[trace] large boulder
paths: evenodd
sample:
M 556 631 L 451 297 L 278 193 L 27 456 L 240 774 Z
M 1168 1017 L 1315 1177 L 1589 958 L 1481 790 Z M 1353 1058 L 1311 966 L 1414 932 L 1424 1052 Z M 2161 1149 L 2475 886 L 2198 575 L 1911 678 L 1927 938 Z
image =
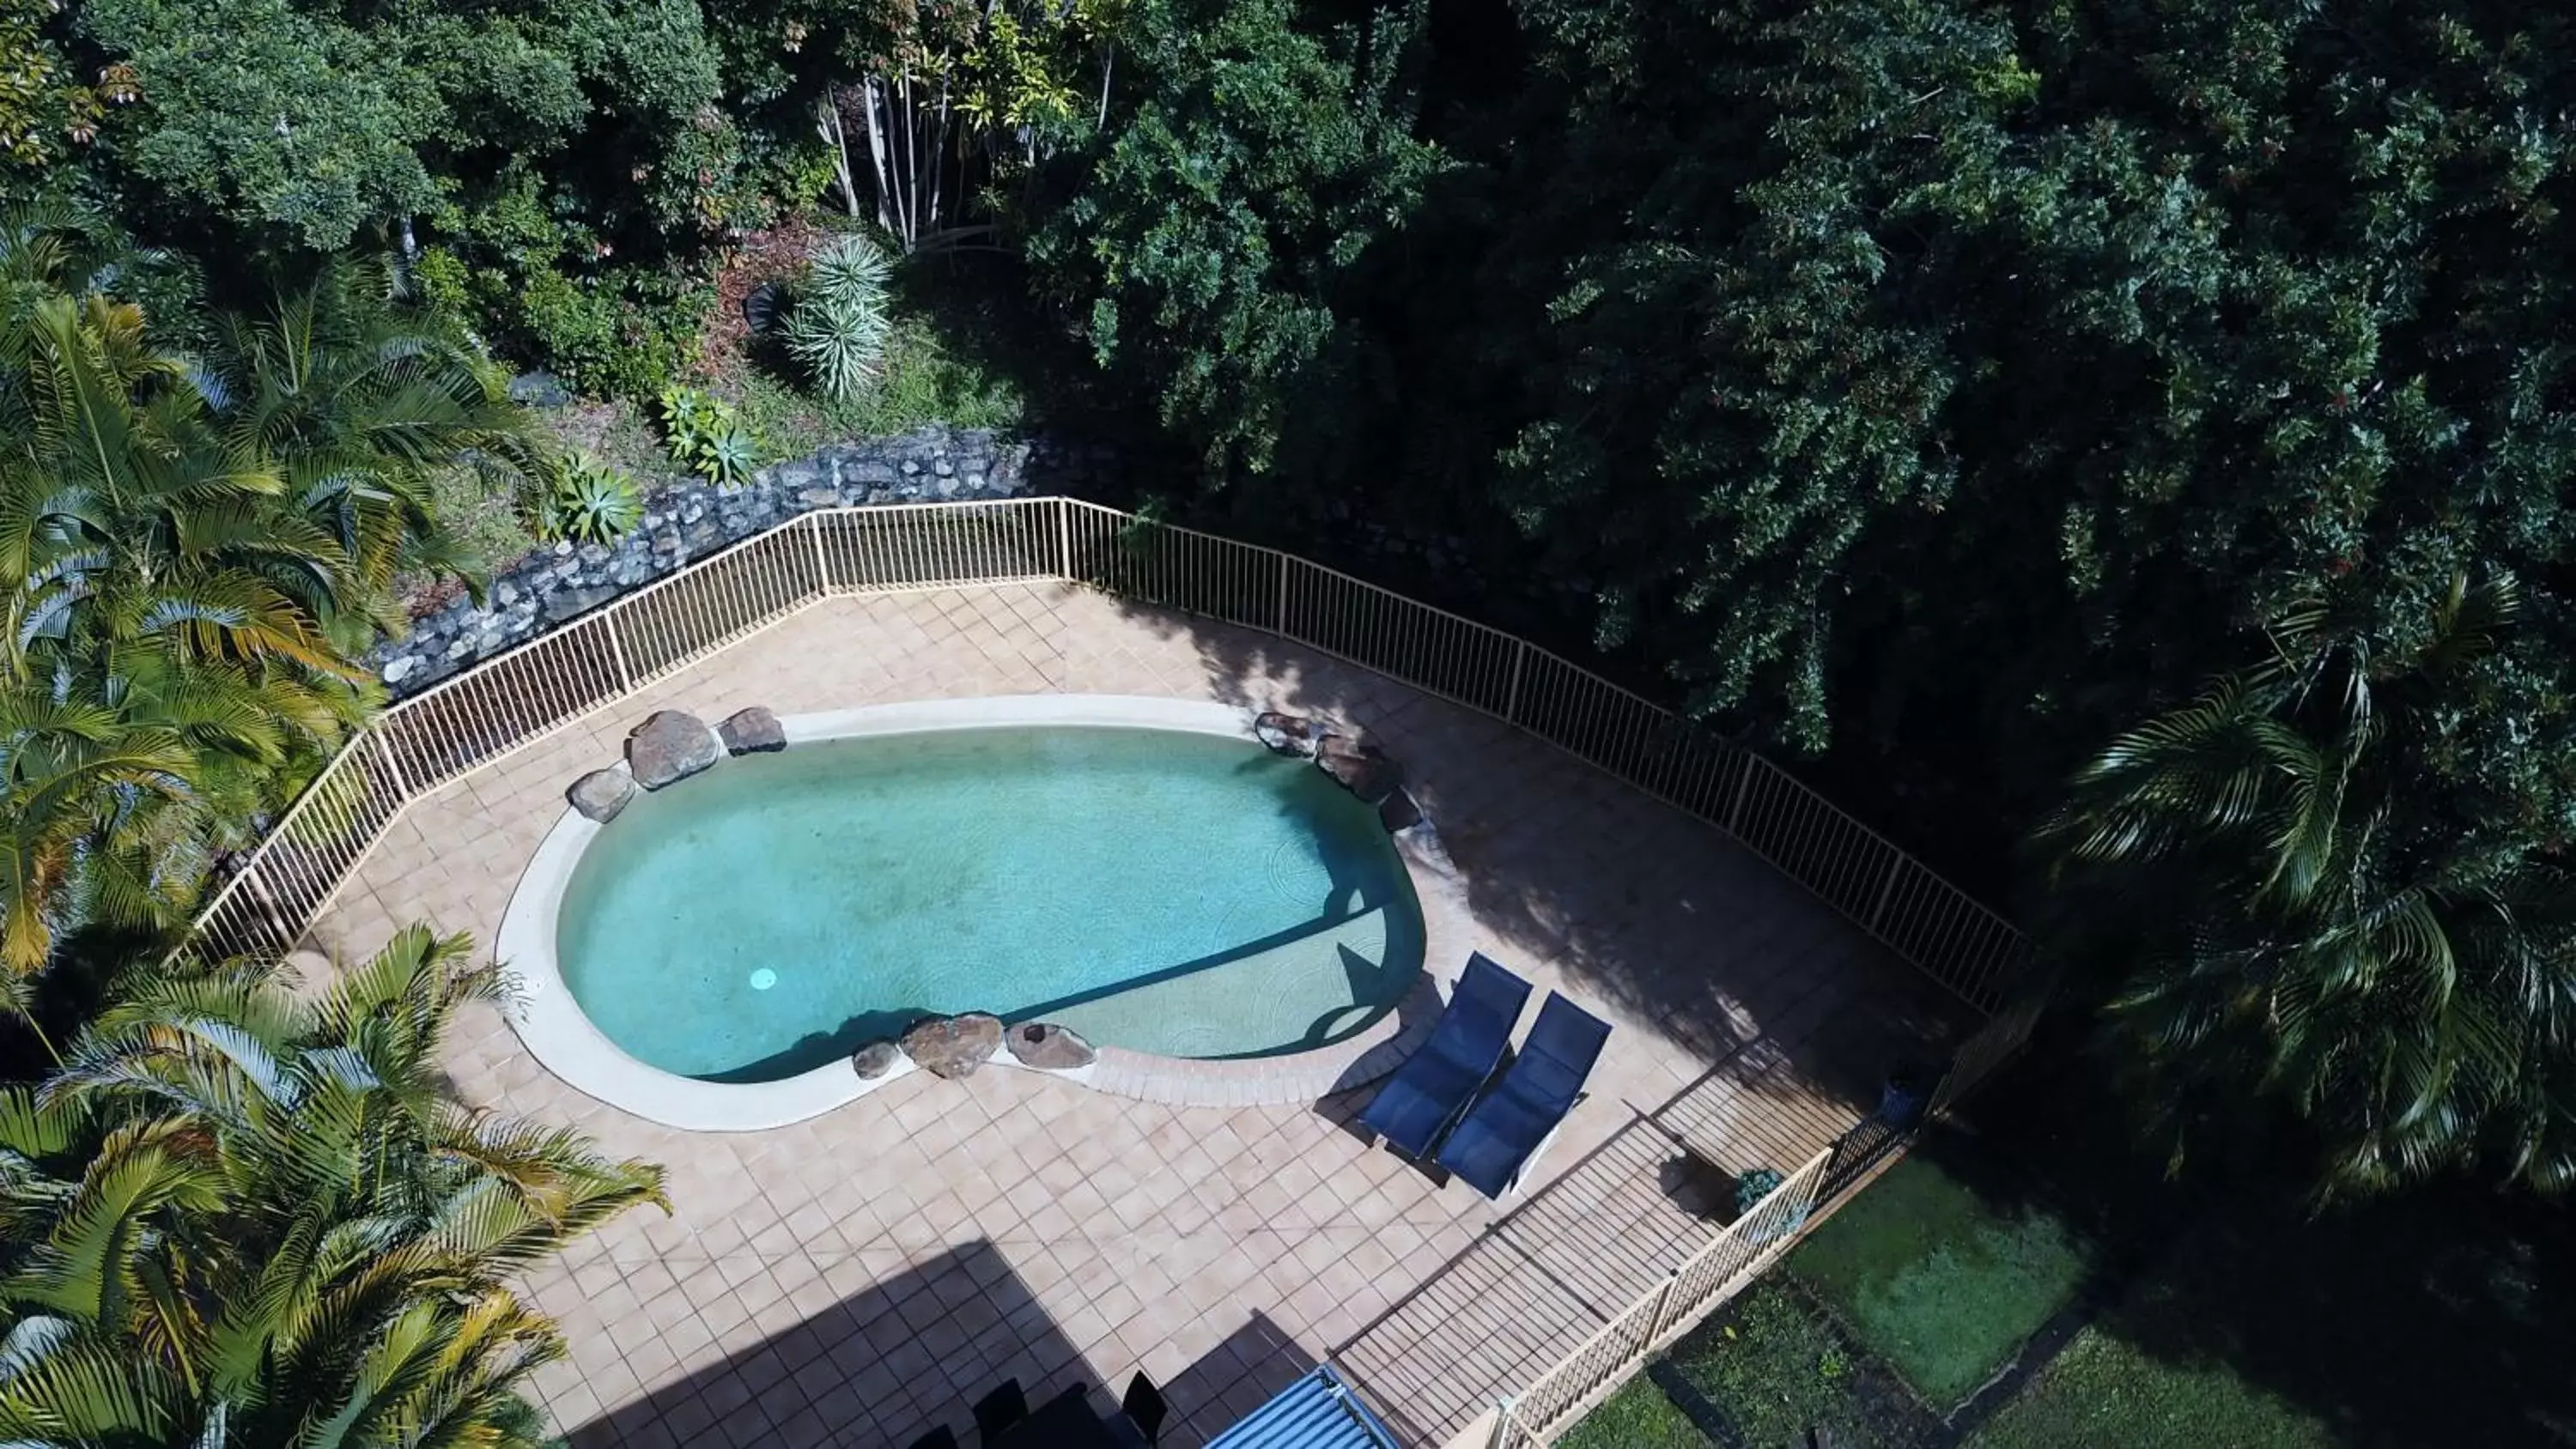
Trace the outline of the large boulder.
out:
M 901 1039 L 902 1050 L 917 1064 L 940 1078 L 954 1080 L 969 1077 L 1003 1045 L 1004 1025 L 997 1017 L 981 1012 L 922 1020 L 905 1031 Z
M 1262 712 L 1254 719 L 1253 730 L 1256 738 L 1273 752 L 1298 758 L 1314 757 L 1321 732 L 1316 720 L 1274 712 Z
M 708 769 L 723 757 L 721 746 L 712 731 L 697 717 L 680 711 L 666 710 L 652 714 L 631 734 L 626 747 L 628 765 L 636 784 L 648 790 L 659 789 Z
M 1328 735 L 1319 742 L 1315 755 L 1318 766 L 1357 797 L 1374 805 L 1384 800 L 1402 785 L 1402 768 L 1376 746 L 1347 735 Z
M 1010 1028 L 1007 1044 L 1013 1058 L 1024 1066 L 1058 1070 L 1090 1066 L 1097 1058 L 1096 1051 L 1088 1041 L 1068 1027 L 1050 1023 L 1029 1023 Z
M 787 742 L 781 722 L 772 711 L 764 707 L 754 706 L 739 711 L 725 719 L 718 727 L 718 734 L 726 750 L 734 755 L 756 752 L 773 752 L 783 750 Z
M 613 769 L 598 769 L 585 774 L 570 787 L 567 796 L 572 807 L 587 818 L 603 824 L 615 819 L 636 794 L 636 783 L 629 773 Z
M 867 1043 L 856 1050 L 850 1059 L 855 1075 L 864 1080 L 877 1080 L 891 1072 L 900 1058 L 900 1049 L 894 1041 L 879 1040 Z

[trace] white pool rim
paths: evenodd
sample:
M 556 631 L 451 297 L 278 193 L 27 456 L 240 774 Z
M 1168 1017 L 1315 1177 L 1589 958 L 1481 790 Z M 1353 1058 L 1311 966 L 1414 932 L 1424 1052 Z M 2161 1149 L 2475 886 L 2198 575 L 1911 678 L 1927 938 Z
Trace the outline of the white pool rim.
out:
M 851 1103 L 918 1069 L 906 1058 L 877 1080 L 860 1079 L 845 1058 L 778 1081 L 734 1084 L 700 1081 L 656 1068 L 624 1052 L 589 1019 L 563 982 L 557 948 L 562 902 L 582 855 L 603 827 L 569 806 L 535 851 L 516 886 L 495 941 L 495 954 L 516 985 L 507 1016 L 526 1049 L 555 1077 L 603 1103 L 664 1126 L 701 1131 L 750 1131 L 789 1125 Z M 1425 967 L 1402 1003 L 1350 1037 L 1313 1051 L 1253 1059 L 1213 1061 L 1165 1057 L 1103 1045 L 1091 1067 L 1046 1073 L 1111 1093 L 1180 1105 L 1235 1106 L 1304 1101 L 1383 1077 L 1426 1034 L 1440 1004 L 1436 980 L 1462 966 L 1470 939 L 1461 884 L 1428 823 L 1395 833 L 1394 840 L 1423 915 Z M 1226 705 L 1150 697 L 1046 694 L 912 702 L 780 717 L 789 748 L 812 741 L 958 730 L 1057 726 L 1112 727 L 1207 734 L 1252 741 L 1253 711 Z M 986 1064 L 986 1070 L 1025 1070 L 1004 1050 Z

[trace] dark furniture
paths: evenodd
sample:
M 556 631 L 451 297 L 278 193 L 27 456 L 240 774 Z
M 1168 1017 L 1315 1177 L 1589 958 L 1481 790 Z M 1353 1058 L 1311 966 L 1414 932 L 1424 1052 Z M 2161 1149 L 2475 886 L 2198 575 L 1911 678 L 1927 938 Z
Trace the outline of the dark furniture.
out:
M 1006 1431 L 1029 1417 L 1029 1407 L 1022 1387 L 1016 1377 L 1005 1381 L 974 1404 L 972 1412 L 981 1441 L 989 1444 Z
M 1612 1029 L 1607 1023 L 1551 991 L 1518 1055 L 1495 1088 L 1479 1099 L 1441 1147 L 1437 1164 L 1497 1200 L 1515 1190 L 1575 1105 Z
M 1410 1157 L 1427 1157 L 1498 1067 L 1532 985 L 1478 953 L 1472 955 L 1428 1040 L 1387 1080 L 1360 1116 L 1362 1124 Z
M 1122 1412 L 1136 1431 L 1142 1444 L 1149 1447 L 1159 1443 L 1159 1432 L 1168 1417 L 1168 1406 L 1158 1387 L 1141 1370 L 1131 1378 L 1121 1402 Z
M 1088 1401 L 1087 1386 L 1076 1384 L 1055 1395 L 1005 1432 L 984 1438 L 986 1449 L 1131 1449 L 1135 1441 L 1122 1424 L 1103 1420 Z

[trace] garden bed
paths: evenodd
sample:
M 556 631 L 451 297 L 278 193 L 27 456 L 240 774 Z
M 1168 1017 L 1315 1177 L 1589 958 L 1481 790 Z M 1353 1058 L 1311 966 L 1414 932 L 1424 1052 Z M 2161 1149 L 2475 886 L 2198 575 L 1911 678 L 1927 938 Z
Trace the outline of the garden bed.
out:
M 1700 1433 L 1683 1411 L 1645 1375 L 1634 1378 L 1556 1441 L 1556 1449 L 1717 1449 L 1712 1440 Z
M 1673 1348 L 1668 1369 L 1686 1393 L 1697 1393 L 1734 1441 L 1750 1449 L 1787 1449 L 1808 1444 L 1811 1429 L 1828 1432 L 1839 1449 L 1916 1449 L 1936 1443 L 1938 1427 L 1896 1377 L 1854 1347 L 1794 1282 L 1784 1277 L 1759 1284 Z

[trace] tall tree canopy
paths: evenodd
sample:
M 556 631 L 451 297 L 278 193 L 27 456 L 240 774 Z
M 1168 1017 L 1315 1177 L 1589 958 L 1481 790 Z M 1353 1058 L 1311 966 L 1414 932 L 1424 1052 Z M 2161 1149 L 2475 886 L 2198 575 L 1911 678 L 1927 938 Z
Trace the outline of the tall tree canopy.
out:
M 1976 664 L 1996 713 L 2098 719 L 2220 666 L 2241 624 L 2323 591 L 2395 638 L 2421 628 L 2451 576 L 2483 562 L 2545 578 L 2570 538 L 2559 488 L 2572 463 L 2566 346 L 2570 101 L 2561 21 L 2516 6 L 2138 1 L 2070 7 L 1960 3 L 1662 6 L 1530 3 L 1574 116 L 1555 144 L 1519 156 L 1524 194 L 1558 199 L 1529 225 L 1574 243 L 1538 411 L 1509 449 L 1512 504 L 1553 542 L 1584 550 L 1606 528 L 1604 633 L 1651 637 L 1704 708 L 1768 716 L 1809 747 L 1831 738 L 1829 700 L 1860 677 L 1956 699 L 1939 674 Z
M 1381 11 L 1367 25 L 1315 30 L 1288 0 L 1146 0 L 1133 20 L 1126 98 L 1068 198 L 1044 220 L 1029 244 L 1044 285 L 1076 308 L 1099 362 L 1122 371 L 1156 399 L 1163 422 L 1203 448 L 1214 477 L 1264 470 L 1293 409 L 1320 405 L 1337 355 L 1336 306 L 1361 255 L 1413 211 L 1437 153 L 1413 138 L 1400 74 L 1420 16 Z

